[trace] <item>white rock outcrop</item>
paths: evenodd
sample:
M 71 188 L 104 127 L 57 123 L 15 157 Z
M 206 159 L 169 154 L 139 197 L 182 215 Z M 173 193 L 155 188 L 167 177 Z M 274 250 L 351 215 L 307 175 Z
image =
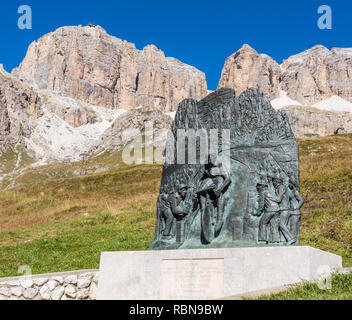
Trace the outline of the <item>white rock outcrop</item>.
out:
M 296 138 L 300 138 L 314 136 L 324 136 L 345 133 L 352 133 L 352 113 L 346 112 L 335 112 L 324 110 L 320 110 L 316 108 L 305 106 L 288 106 L 283 108 L 287 115 L 293 132 Z

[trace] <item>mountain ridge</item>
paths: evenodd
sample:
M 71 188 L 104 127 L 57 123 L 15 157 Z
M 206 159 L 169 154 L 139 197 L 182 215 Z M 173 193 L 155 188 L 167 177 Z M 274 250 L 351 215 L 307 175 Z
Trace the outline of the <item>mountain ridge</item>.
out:
M 19 66 L 13 69 L 12 74 L 38 89 L 47 89 L 79 99 L 91 104 L 103 106 L 112 109 L 132 109 L 140 105 L 151 106 L 163 111 L 174 111 L 181 100 L 188 97 L 199 99 L 206 95 L 207 90 L 205 74 L 194 67 L 183 63 L 176 58 L 168 57 L 154 45 L 147 45 L 141 50 L 136 49 L 134 44 L 108 34 L 99 26 L 94 27 L 86 26 L 70 26 L 59 28 L 53 32 L 46 34 L 30 44 L 25 57 Z
M 168 57 L 154 45 L 147 45 L 142 50 L 136 49 L 134 44 L 109 35 L 99 26 L 94 27 L 71 26 L 60 28 L 39 38 L 31 44 L 22 63 L 9 74 L 0 66 L 0 153 L 4 153 L 8 147 L 14 152 L 13 167 L 7 164 L 0 167 L 0 181 L 10 170 L 21 173 L 25 167 L 42 165 L 52 161 L 80 161 L 84 155 L 118 151 L 129 141 L 121 130 L 137 129 L 142 133 L 144 120 L 155 121 L 155 147 L 161 146 L 171 125 L 178 103 L 185 98 L 200 100 L 209 94 L 204 73 L 176 58 Z M 335 87 L 341 91 L 338 95 L 328 91 L 321 93 L 316 89 L 326 86 L 330 78 L 326 76 L 328 70 L 333 71 L 332 79 L 341 72 L 350 75 L 352 48 L 334 48 L 330 50 L 320 45 L 291 56 L 280 65 L 268 55 L 259 52 L 246 44 L 226 59 L 219 85 L 235 89 L 238 96 L 249 87 L 255 87 L 266 93 L 275 109 L 285 109 L 296 137 L 352 132 L 351 124 L 352 104 L 342 96 L 352 92 L 352 83 L 345 81 L 343 85 L 339 81 Z M 305 99 L 301 98 L 313 77 L 315 84 Z M 308 102 L 313 98 L 320 101 L 314 103 Z M 298 81 L 294 80 L 296 72 Z M 322 74 L 322 80 L 317 81 Z
M 250 87 L 255 87 L 261 90 L 270 97 L 271 100 L 279 97 L 280 91 L 285 91 L 290 99 L 296 100 L 301 104 L 309 105 L 317 103 L 334 95 L 337 95 L 346 100 L 352 102 L 352 48 L 332 48 L 331 50 L 321 45 L 317 45 L 300 53 L 295 54 L 290 56 L 280 64 L 266 54 L 260 54 L 248 44 L 244 44 L 241 48 L 226 59 L 219 82 L 218 87 L 229 87 L 235 89 L 237 94 L 239 94 Z

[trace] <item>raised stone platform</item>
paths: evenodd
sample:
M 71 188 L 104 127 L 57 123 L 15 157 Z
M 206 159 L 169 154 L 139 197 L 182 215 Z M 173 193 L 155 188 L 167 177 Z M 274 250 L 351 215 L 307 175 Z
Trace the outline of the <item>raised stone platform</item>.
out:
M 102 252 L 101 257 L 97 299 L 103 300 L 120 299 L 212 299 L 221 298 L 258 290 L 296 283 L 306 280 L 318 279 L 322 271 L 331 270 L 342 268 L 342 257 L 307 246 L 279 246 L 271 247 L 230 248 L 142 251 Z

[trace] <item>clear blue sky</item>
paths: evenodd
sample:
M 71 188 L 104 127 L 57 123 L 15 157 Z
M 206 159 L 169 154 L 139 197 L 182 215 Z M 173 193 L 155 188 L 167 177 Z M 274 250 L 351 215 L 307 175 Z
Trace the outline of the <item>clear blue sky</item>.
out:
M 209 89 L 216 89 L 225 58 L 240 48 L 246 42 L 261 53 L 266 53 L 279 62 L 291 55 L 309 48 L 319 43 L 328 47 L 352 47 L 352 1 L 332 0 L 259 1 L 211 0 L 193 1 L 175 0 L 171 1 L 135 0 L 112 1 L 80 0 L 43 1 L 14 0 L 1 3 L 0 12 L 1 40 L 0 61 L 8 72 L 17 66 L 23 58 L 30 43 L 45 34 L 65 25 L 85 25 L 90 21 L 100 25 L 110 34 L 136 44 L 137 48 L 141 49 L 148 44 L 154 44 L 165 52 L 166 56 L 172 56 L 205 72 Z M 18 17 L 17 8 L 23 4 L 30 5 L 33 12 L 32 30 L 20 30 L 17 26 Z M 317 26 L 318 15 L 317 8 L 324 3 L 332 7 L 332 30 L 320 30 Z

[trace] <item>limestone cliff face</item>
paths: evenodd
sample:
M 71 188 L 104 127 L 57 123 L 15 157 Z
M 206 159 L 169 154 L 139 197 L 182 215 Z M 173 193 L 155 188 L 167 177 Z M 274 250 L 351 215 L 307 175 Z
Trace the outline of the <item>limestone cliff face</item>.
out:
M 145 136 L 145 130 L 152 130 L 153 134 L 149 138 L 150 141 L 140 141 L 142 147 L 149 143 L 157 148 L 164 149 L 167 133 L 171 129 L 172 123 L 172 117 L 151 107 L 143 107 L 132 110 L 128 110 L 115 120 L 112 124 L 104 133 L 101 137 L 99 143 L 90 150 L 93 154 L 100 150 L 113 151 L 120 150 L 129 143 L 137 136 Z
M 33 128 L 31 121 L 41 116 L 42 112 L 40 98 L 37 93 L 21 82 L 6 72 L 0 64 L 0 143 L 2 146 L 15 143 L 22 142 L 24 137 L 29 137 Z
M 280 90 L 286 91 L 288 97 L 305 105 L 310 105 L 327 98 L 333 95 L 337 95 L 346 100 L 352 101 L 352 49 L 334 48 L 330 50 L 320 45 L 314 47 L 296 55 L 291 56 L 280 65 L 268 56 L 258 53 L 248 45 L 244 45 L 241 49 L 226 59 L 218 87 L 229 87 L 235 89 L 238 94 L 250 87 L 257 87 L 272 99 L 277 97 Z
M 292 106 L 283 108 L 287 115 L 292 129 L 296 138 L 301 138 L 313 135 L 322 136 L 352 132 L 352 114 L 348 112 L 334 112 L 316 109 L 316 108 L 304 106 Z
M 109 35 L 100 26 L 92 27 L 73 26 L 60 28 L 53 32 L 45 35 L 31 44 L 23 61 L 18 68 L 13 70 L 14 75 L 39 89 L 45 89 L 61 93 L 94 105 L 99 105 L 114 109 L 132 109 L 140 106 L 150 106 L 163 111 L 174 111 L 181 100 L 191 97 L 197 99 L 204 97 L 207 92 L 207 87 L 204 73 L 173 58 L 166 58 L 163 52 L 152 45 L 147 46 L 142 50 L 137 50 L 133 44 Z
M 77 27 L 61 28 L 44 36 L 31 44 L 21 65 L 9 74 L 0 67 L 0 145 L 4 146 L 21 142 L 41 159 L 66 159 L 69 155 L 73 159 L 79 159 L 79 154 L 84 151 L 104 149 L 117 150 L 128 142 L 128 135 L 122 135 L 131 128 L 142 128 L 146 119 L 153 120 L 155 124 L 156 147 L 163 145 L 167 130 L 171 127 L 170 116 L 184 98 L 200 100 L 208 94 L 204 73 L 173 58 L 166 58 L 163 52 L 151 44 L 140 51 L 132 44 L 109 35 L 100 27 Z M 282 90 L 290 97 L 283 102 L 295 101 L 308 105 L 334 95 L 352 101 L 351 69 L 352 49 L 328 49 L 318 46 L 289 58 L 280 66 L 267 55 L 260 54 L 245 44 L 241 49 L 226 60 L 218 87 L 233 87 L 238 96 L 248 88 L 255 87 L 264 92 L 270 100 L 277 98 Z M 302 137 L 308 134 L 327 135 L 333 134 L 340 128 L 339 132 L 352 132 L 350 113 L 319 112 L 303 107 L 285 109 L 296 137 Z M 213 111 L 210 109 L 201 114 L 213 120 Z M 332 103 L 340 102 L 333 98 Z
M 83 125 L 95 123 L 99 121 L 99 118 L 92 108 L 92 106 L 80 100 L 71 98 L 70 97 L 53 94 L 46 90 L 39 90 L 39 92 L 46 110 L 56 115 L 67 123 L 74 128 L 79 127 Z
M 279 83 L 281 70 L 278 64 L 273 59 L 266 55 L 257 53 L 253 48 L 245 44 L 241 49 L 226 59 L 218 86 L 218 88 L 226 87 L 235 89 L 236 94 L 240 94 L 247 89 L 253 87 L 258 88 L 267 95 L 271 99 L 277 98 L 279 91 Z
M 348 49 L 334 48 L 330 50 L 324 47 L 319 45 L 296 55 L 292 56 L 283 62 L 282 66 L 283 72 L 281 76 L 281 86 L 282 90 L 287 91 L 289 96 L 303 104 L 313 104 L 321 100 L 329 98 L 333 95 L 337 95 L 349 101 L 352 101 L 352 49 Z

